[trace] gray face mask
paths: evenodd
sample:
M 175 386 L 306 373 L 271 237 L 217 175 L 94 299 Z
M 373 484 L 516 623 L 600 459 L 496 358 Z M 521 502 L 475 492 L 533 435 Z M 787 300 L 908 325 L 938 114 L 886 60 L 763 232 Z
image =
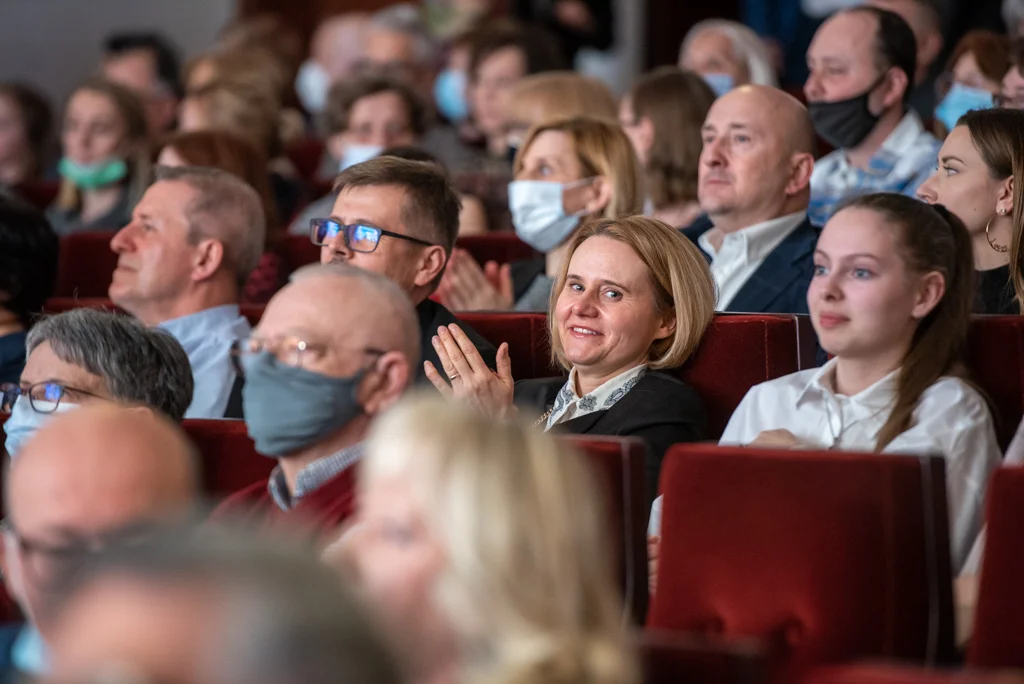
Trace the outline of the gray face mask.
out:
M 255 443 L 256 452 L 274 458 L 288 455 L 310 446 L 344 427 L 364 411 L 358 400 L 359 385 L 369 369 L 364 369 L 350 377 L 336 378 L 280 363 L 270 352 L 262 351 L 242 357 L 245 380 L 242 390 L 243 409 L 248 433 Z

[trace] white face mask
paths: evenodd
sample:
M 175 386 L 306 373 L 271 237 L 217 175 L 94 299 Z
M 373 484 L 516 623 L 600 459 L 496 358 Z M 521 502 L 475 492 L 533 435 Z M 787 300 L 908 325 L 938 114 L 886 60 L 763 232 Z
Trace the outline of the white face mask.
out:
M 303 63 L 298 72 L 295 84 L 296 93 L 307 111 L 314 114 L 322 112 L 325 106 L 328 92 L 330 88 L 330 77 L 324 68 L 315 60 L 309 59 Z
M 340 170 L 343 171 L 350 167 L 370 160 L 378 156 L 384 149 L 381 145 L 346 144 L 340 164 Z
M 36 400 L 35 405 L 41 408 L 50 409 L 49 412 L 40 412 L 33 409 L 32 404 L 27 396 L 22 396 L 14 404 L 10 416 L 3 426 L 6 437 L 5 448 L 11 459 L 15 459 L 23 446 L 36 432 L 47 424 L 58 414 L 77 408 L 76 404 L 65 401 L 61 401 L 55 408 L 52 402 Z
M 567 214 L 564 207 L 563 198 L 563 191 L 593 183 L 594 177 L 566 184 L 549 181 L 523 180 L 509 183 L 509 203 L 516 234 L 522 240 L 540 252 L 548 252 L 566 241 L 578 225 L 580 217 L 586 214 L 586 209 L 574 214 Z

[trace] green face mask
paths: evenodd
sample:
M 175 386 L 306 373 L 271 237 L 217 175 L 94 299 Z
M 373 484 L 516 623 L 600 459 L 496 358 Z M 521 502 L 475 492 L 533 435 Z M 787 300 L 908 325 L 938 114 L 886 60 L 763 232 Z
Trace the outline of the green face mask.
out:
M 126 177 L 128 171 L 126 162 L 122 159 L 116 158 L 94 164 L 82 165 L 64 156 L 59 162 L 58 169 L 61 176 L 71 182 L 81 190 L 92 190 L 119 182 Z

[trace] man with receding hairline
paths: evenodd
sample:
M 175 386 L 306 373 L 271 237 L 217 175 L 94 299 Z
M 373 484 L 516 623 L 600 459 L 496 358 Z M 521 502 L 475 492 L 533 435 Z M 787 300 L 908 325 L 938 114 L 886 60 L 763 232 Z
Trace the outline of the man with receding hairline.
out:
M 214 512 L 214 518 L 252 523 L 261 528 L 324 534 L 332 531 L 354 511 L 355 467 L 362 455 L 362 443 L 374 418 L 395 403 L 414 380 L 419 364 L 419 324 L 411 302 L 400 287 L 383 275 L 345 264 L 336 263 L 303 267 L 292 276 L 290 283 L 271 299 L 252 336 L 240 344 L 240 364 L 246 377 L 242 392 L 247 429 L 257 452 L 278 462 L 269 478 L 233 495 Z
M 58 416 L 28 440 L 6 477 L 2 556 L 3 580 L 9 594 L 19 603 L 29 622 L 24 628 L 0 628 L 0 669 L 35 676 L 46 673 L 48 666 L 48 643 L 55 623 L 58 596 L 53 595 L 80 563 L 101 549 L 107 539 L 127 529 L 188 515 L 198 497 L 198 463 L 192 444 L 172 421 L 147 408 L 126 408 L 106 403 L 86 406 Z
M 809 184 L 814 162 L 814 132 L 806 110 L 794 97 L 772 87 L 749 85 L 731 91 L 714 102 L 702 127 L 703 146 L 698 171 L 698 199 L 706 217 L 683 232 L 702 249 L 709 262 L 718 287 L 718 311 L 761 313 L 807 313 L 806 293 L 813 273 L 813 253 L 818 234 L 806 218 L 810 189 Z

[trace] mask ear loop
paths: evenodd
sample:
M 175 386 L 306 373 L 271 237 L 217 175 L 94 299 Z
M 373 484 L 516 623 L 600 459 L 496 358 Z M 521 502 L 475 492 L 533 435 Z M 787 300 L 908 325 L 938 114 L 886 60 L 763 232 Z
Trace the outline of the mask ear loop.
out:
M 591 185 L 601 176 L 599 175 L 594 175 L 589 177 L 568 183 L 562 184 L 563 196 L 563 211 L 564 209 L 564 193 L 566 190 L 570 190 Z M 589 213 L 585 207 L 572 215 L 571 216 L 582 218 Z

